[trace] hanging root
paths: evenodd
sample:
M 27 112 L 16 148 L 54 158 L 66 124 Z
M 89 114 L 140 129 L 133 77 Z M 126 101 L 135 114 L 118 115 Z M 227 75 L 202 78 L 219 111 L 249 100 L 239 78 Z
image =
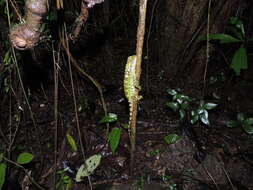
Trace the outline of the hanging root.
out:
M 99 4 L 105 1 L 103 0 L 84 0 L 87 4 L 88 9 L 89 8 L 92 8 L 95 4 Z
M 43 17 L 47 11 L 47 0 L 26 0 L 26 5 L 25 3 L 26 9 L 25 22 L 17 25 L 11 28 L 9 38 L 10 36 L 10 40 L 14 47 L 20 50 L 22 50 L 29 49 L 33 47 L 39 42 L 41 30 L 40 32 L 40 29 Z

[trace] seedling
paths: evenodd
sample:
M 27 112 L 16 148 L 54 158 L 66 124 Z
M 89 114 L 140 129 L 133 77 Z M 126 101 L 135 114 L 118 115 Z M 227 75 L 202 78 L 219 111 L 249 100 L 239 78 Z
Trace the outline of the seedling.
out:
M 172 96 L 172 101 L 166 103 L 166 107 L 167 106 L 173 110 L 174 112 L 178 112 L 181 121 L 184 119 L 190 119 L 191 124 L 196 124 L 198 120 L 199 121 L 200 121 L 206 125 L 210 124 L 208 117 L 208 110 L 214 109 L 217 105 L 218 104 L 212 103 L 206 103 L 202 100 L 198 102 L 200 103 L 195 103 L 193 99 L 181 93 L 180 90 L 169 89 L 167 90 L 168 94 Z M 186 118 L 186 116 L 188 117 L 190 118 Z
M 227 28 L 227 34 L 220 33 L 216 34 L 209 34 L 209 40 L 215 40 L 219 41 L 220 44 L 234 44 L 236 43 L 240 45 L 238 49 L 235 52 L 232 57 L 232 61 L 231 62 L 230 67 L 235 73 L 238 77 L 241 73 L 242 68 L 243 69 L 247 69 L 248 68 L 248 64 L 247 49 L 246 49 L 248 42 L 252 41 L 253 39 L 251 38 L 247 38 L 246 36 L 243 22 L 237 17 L 231 17 L 229 22 L 229 26 Z M 200 38 L 201 42 L 202 40 L 206 40 L 206 37 L 201 36 L 203 37 Z

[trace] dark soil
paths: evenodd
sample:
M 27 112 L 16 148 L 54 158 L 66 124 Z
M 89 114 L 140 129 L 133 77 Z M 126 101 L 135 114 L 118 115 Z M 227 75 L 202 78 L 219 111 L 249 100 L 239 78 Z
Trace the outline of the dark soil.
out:
M 205 101 L 218 103 L 218 107 L 209 112 L 210 127 L 202 124 L 192 125 L 179 122 L 178 115 L 172 112 L 165 104 L 171 97 L 166 93 L 166 88 L 181 88 L 184 94 L 197 99 L 201 99 L 203 92 L 203 80 L 193 84 L 187 78 L 187 73 L 179 79 L 173 80 L 147 60 L 143 60 L 142 84 L 141 94 L 144 98 L 140 101 L 137 125 L 137 144 L 135 168 L 132 178 L 129 173 L 129 142 L 127 130 L 122 127 L 128 123 L 128 105 L 123 93 L 123 84 L 124 67 L 127 57 L 133 53 L 133 44 L 119 38 L 110 42 L 112 61 L 109 66 L 107 62 L 106 42 L 98 49 L 94 50 L 92 54 L 73 52 L 76 56 L 79 64 L 89 74 L 102 84 L 106 105 L 109 113 L 116 113 L 119 121 L 110 124 L 110 129 L 117 127 L 122 129 L 121 141 L 115 154 L 112 153 L 106 141 L 106 125 L 98 123 L 104 114 L 100 97 L 97 90 L 88 79 L 84 80 L 72 66 L 73 74 L 74 88 L 77 112 L 75 112 L 74 99 L 67 62 L 60 63 L 59 76 L 57 123 L 58 128 L 56 130 L 54 75 L 50 55 L 41 53 L 43 61 L 31 63 L 37 71 L 30 70 L 29 75 L 36 75 L 46 68 L 47 72 L 41 81 L 26 74 L 26 89 L 31 109 L 27 105 L 19 86 L 15 86 L 17 94 L 12 93 L 11 102 L 9 98 L 3 99 L 1 107 L 2 111 L 1 129 L 6 138 L 2 148 L 8 144 L 9 137 L 15 135 L 14 131 L 18 128 L 10 156 L 10 160 L 15 160 L 19 152 L 31 152 L 34 156 L 33 162 L 25 167 L 34 179 L 38 183 L 46 189 L 55 189 L 53 183 L 60 184 L 60 174 L 56 171 L 62 171 L 65 162 L 74 169 L 78 169 L 83 162 L 82 154 L 77 127 L 79 126 L 84 147 L 84 153 L 87 158 L 95 154 L 102 154 L 102 162 L 90 178 L 91 183 L 94 189 L 138 189 L 142 188 L 146 190 L 165 189 L 201 190 L 222 189 L 253 190 L 253 141 L 252 136 L 247 134 L 239 127 L 232 129 L 226 127 L 226 121 L 235 120 L 237 113 L 242 112 L 248 117 L 253 116 L 252 80 L 251 74 L 245 73 L 245 77 L 234 79 L 225 70 L 224 79 L 220 79 L 214 83 L 208 82 L 211 76 L 220 77 L 219 71 L 215 68 L 210 68 L 208 79 L 206 83 L 204 97 Z M 38 189 L 27 180 L 24 172 L 17 167 L 10 164 L 8 181 L 4 189 L 17 189 L 28 181 L 31 189 Z M 90 189 L 86 177 L 81 183 L 76 183 L 74 179 L 75 174 L 70 172 L 64 172 L 73 179 L 73 189 Z M 181 140 L 171 145 L 165 144 L 164 137 L 172 132 L 182 136 Z M 78 152 L 73 152 L 66 139 L 66 133 L 70 133 L 78 145 Z M 59 185 L 57 189 L 64 189 L 64 185 Z M 0 140 L 4 142 L 1 134 Z M 31 65 L 27 68 L 31 69 Z

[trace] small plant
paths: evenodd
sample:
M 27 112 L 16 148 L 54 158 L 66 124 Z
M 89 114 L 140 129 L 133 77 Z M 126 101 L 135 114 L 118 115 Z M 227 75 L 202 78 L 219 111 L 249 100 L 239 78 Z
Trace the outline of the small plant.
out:
M 167 144 L 172 144 L 180 140 L 181 140 L 182 137 L 177 135 L 178 134 L 172 134 L 165 136 L 164 139 Z
M 67 175 L 66 174 L 64 170 L 61 170 L 56 173 L 60 176 L 60 177 L 56 185 L 56 189 L 59 190 L 71 190 L 73 186 L 73 180 Z
M 208 110 L 214 109 L 218 105 L 214 103 L 206 103 L 202 100 L 197 104 L 194 105 L 194 99 L 191 98 L 181 93 L 180 90 L 169 89 L 167 90 L 168 94 L 172 96 L 172 101 L 167 102 L 166 105 L 167 107 L 171 108 L 174 112 L 178 112 L 181 121 L 184 119 L 189 119 L 191 123 L 192 124 L 196 124 L 198 120 L 199 121 L 200 121 L 206 125 L 209 125 L 208 112 Z M 190 117 L 188 118 L 185 117 Z
M 156 149 L 154 150 L 149 152 L 150 157 L 151 156 L 155 156 L 160 153 L 161 153 L 161 150 L 160 149 Z
M 238 113 L 237 116 L 237 120 L 231 120 L 226 123 L 227 127 L 232 128 L 238 127 L 238 126 L 242 127 L 244 131 L 248 134 L 252 135 L 253 133 L 253 118 L 246 118 L 244 114 L 242 113 Z
M 176 90 L 172 89 L 168 89 L 167 92 L 168 94 L 172 96 L 172 101 L 166 103 L 166 106 L 170 108 L 175 112 L 178 112 L 179 114 L 180 120 L 183 120 L 185 118 L 187 110 L 189 110 L 191 99 L 187 96 L 179 92 L 182 90 L 178 89 Z
M 4 157 L 4 153 L 0 153 L 0 190 L 2 190 L 3 186 L 5 182 L 7 169 L 7 163 L 9 162 L 13 162 L 11 161 L 10 161 Z M 16 159 L 16 164 L 22 165 L 27 164 L 31 162 L 34 156 L 32 154 L 24 152 L 24 153 L 19 154 L 17 160 Z
M 170 175 L 166 175 L 166 174 L 162 176 L 162 179 L 165 184 L 166 184 L 165 189 L 166 190 L 177 190 L 177 184 L 174 183 L 172 179 L 172 176 Z
M 121 129 L 119 128 L 113 128 L 109 134 L 109 143 L 112 151 L 114 154 L 119 144 L 121 135 Z
M 116 150 L 119 144 L 121 136 L 121 129 L 116 127 L 114 128 L 110 131 L 110 132 L 108 136 L 108 142 L 109 140 L 110 147 L 113 153 L 115 153 Z M 107 123 L 113 123 L 117 121 L 117 115 L 113 113 L 109 113 L 108 115 L 103 117 L 99 122 L 100 124 Z
M 212 40 L 217 40 L 222 44 L 232 44 L 236 43 L 240 45 L 238 49 L 235 52 L 232 57 L 232 62 L 231 60 L 230 68 L 235 72 L 237 76 L 239 76 L 242 69 L 247 69 L 248 67 L 248 62 L 247 51 L 246 47 L 248 42 L 253 40 L 252 38 L 248 39 L 246 36 L 243 21 L 236 17 L 231 17 L 229 22 L 229 26 L 227 28 L 227 34 L 220 33 L 216 34 L 209 34 L 209 39 Z M 201 37 L 200 40 L 206 40 L 206 37 Z

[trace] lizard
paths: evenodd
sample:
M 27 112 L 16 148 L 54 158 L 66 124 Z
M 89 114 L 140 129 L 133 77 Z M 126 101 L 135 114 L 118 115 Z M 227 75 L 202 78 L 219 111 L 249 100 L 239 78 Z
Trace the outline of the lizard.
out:
M 124 82 L 124 92 L 129 104 L 129 126 L 128 130 L 130 139 L 131 139 L 131 132 L 133 132 L 132 125 L 133 127 L 133 113 L 135 106 L 136 108 L 137 103 L 142 97 L 143 96 L 139 96 L 138 93 L 141 88 L 137 79 L 136 74 L 136 55 L 133 55 L 128 57 L 126 67 L 125 65 Z

